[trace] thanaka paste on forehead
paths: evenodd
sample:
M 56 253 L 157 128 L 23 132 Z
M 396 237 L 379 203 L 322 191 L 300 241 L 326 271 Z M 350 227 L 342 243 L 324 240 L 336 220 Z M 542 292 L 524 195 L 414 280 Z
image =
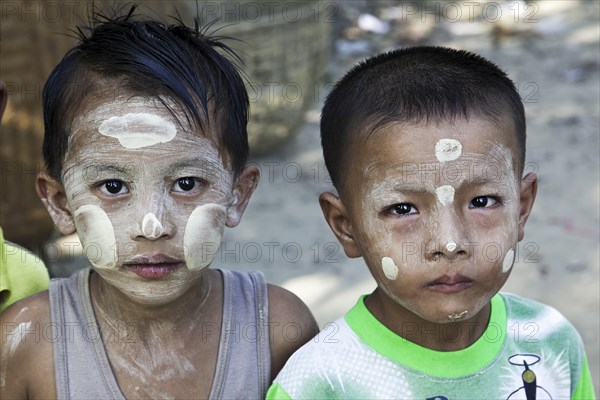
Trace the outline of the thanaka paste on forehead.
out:
M 440 139 L 435 146 L 435 150 L 436 158 L 441 162 L 451 161 L 456 159 L 460 157 L 462 153 L 462 147 L 461 143 L 457 140 L 453 139 Z
M 105 136 L 117 138 L 124 148 L 140 148 L 163 142 L 167 142 L 173 139 L 176 133 L 176 126 L 170 119 L 170 114 L 165 106 L 158 99 L 151 97 L 133 96 L 135 97 L 123 97 L 115 99 L 110 99 L 73 120 L 73 126 L 92 124 L 98 124 L 98 132 Z M 167 97 L 162 100 L 171 107 L 176 107 L 175 103 Z
M 142 224 L 141 229 L 142 227 L 142 234 L 146 237 L 150 239 L 156 239 L 163 235 L 164 229 L 161 223 L 153 213 L 148 213 L 143 217 Z
M 444 185 L 437 188 L 436 189 L 436 193 L 438 201 L 443 205 L 448 205 L 452 203 L 454 199 L 455 190 L 452 186 L 448 185 Z
M 513 249 L 509 249 L 504 258 L 502 267 L 503 273 L 504 273 L 508 272 L 511 268 L 513 264 L 514 260 L 514 251 Z
M 176 136 L 176 128 L 173 123 L 156 114 L 144 113 L 129 113 L 122 116 L 113 116 L 103 121 L 97 130 L 103 135 L 116 138 L 123 147 L 130 149 L 134 149 L 146 147 L 161 143 L 165 143 L 170 141 Z
M 383 257 L 382 260 L 382 269 L 385 275 L 389 280 L 393 280 L 397 279 L 399 270 L 392 258 L 388 257 Z
M 97 205 L 83 205 L 76 209 L 73 215 L 78 234 L 82 243 L 84 249 L 84 253 L 88 256 L 89 261 L 97 268 L 108 269 L 113 267 L 117 264 L 116 242 L 115 235 L 113 226 L 106 212 Z

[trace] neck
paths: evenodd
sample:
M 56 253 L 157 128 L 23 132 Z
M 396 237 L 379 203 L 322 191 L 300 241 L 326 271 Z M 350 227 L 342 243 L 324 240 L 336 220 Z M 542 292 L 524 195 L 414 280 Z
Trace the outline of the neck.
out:
M 210 294 L 219 292 L 213 288 L 215 284 L 215 276 L 218 272 L 207 269 L 189 289 L 180 297 L 174 301 L 167 304 L 157 305 L 150 305 L 135 302 L 113 286 L 108 283 L 97 273 L 92 273 L 90 281 L 90 292 L 93 306 L 98 322 L 109 327 L 119 327 L 124 323 L 132 327 L 139 332 L 146 332 L 155 331 L 159 327 L 161 331 L 170 330 L 177 330 L 183 327 L 189 332 L 190 326 L 205 322 L 208 313 L 204 311 L 217 304 L 212 300 L 215 296 Z
M 91 298 L 102 340 L 119 386 L 128 398 L 171 398 L 180 397 L 186 387 L 208 396 L 213 375 L 218 353 L 219 327 L 221 311 L 222 291 L 220 272 L 212 270 L 208 270 L 195 281 L 187 292 L 168 304 L 157 306 L 136 303 L 126 296 L 96 273 L 92 274 L 90 285 Z M 207 376 L 206 382 L 198 380 L 198 376 Z
M 379 321 L 396 334 L 416 344 L 429 349 L 439 351 L 455 351 L 464 349 L 470 346 L 479 339 L 487 327 L 491 313 L 491 307 L 489 303 L 477 314 L 467 320 L 444 323 L 437 323 L 426 320 L 393 301 L 383 294 L 380 289 L 376 289 L 365 301 L 366 307 Z

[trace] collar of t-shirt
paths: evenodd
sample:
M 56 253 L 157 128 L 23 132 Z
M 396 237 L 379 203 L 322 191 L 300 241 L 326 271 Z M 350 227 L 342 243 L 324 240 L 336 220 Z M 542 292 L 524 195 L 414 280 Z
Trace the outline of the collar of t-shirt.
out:
M 357 303 L 344 317 L 346 322 L 349 326 L 362 341 L 379 353 L 405 366 L 430 375 L 449 378 L 463 376 L 479 371 L 491 362 L 497 355 L 504 343 L 506 334 L 507 318 L 506 306 L 501 295 L 497 293 L 491 300 L 491 311 L 490 320 L 484 333 L 470 346 L 462 350 L 445 352 L 432 350 L 418 345 L 394 333 L 381 323 L 366 307 L 364 303 L 365 295 L 360 297 Z M 448 338 L 457 337 L 457 331 L 449 323 L 445 329 L 443 324 L 439 331 L 430 334 L 444 335 Z

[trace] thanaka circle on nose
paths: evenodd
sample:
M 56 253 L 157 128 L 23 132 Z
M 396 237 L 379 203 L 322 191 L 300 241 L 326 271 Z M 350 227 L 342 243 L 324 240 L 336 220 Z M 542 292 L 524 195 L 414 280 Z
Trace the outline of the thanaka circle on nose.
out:
M 153 213 L 148 213 L 143 217 L 141 229 L 142 233 L 146 238 L 151 239 L 156 239 L 162 236 L 165 231 L 163 226 L 161 223 Z
M 451 241 L 452 242 L 448 242 L 445 247 L 450 252 L 454 252 L 456 249 L 457 248 L 457 244 L 455 242 Z

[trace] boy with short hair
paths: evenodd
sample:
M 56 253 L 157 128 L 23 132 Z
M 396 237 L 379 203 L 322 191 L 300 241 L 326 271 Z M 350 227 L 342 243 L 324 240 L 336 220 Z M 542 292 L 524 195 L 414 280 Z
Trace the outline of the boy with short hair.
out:
M 521 179 L 525 157 L 525 119 L 523 106 L 513 83 L 496 65 L 475 54 L 439 47 L 418 47 L 398 50 L 372 57 L 356 66 L 340 80 L 326 99 L 320 123 L 324 159 L 339 196 L 324 192 L 319 199 L 326 220 L 349 257 L 363 257 L 378 286 L 370 295 L 361 297 L 355 307 L 292 356 L 269 391 L 267 398 L 498 399 L 595 398 L 582 341 L 573 326 L 553 308 L 510 294 L 498 293 L 511 272 L 518 242 L 524 238 L 524 226 L 536 197 L 537 178 L 532 172 Z
M 67 54 L 51 74 L 44 88 L 45 139 L 43 148 L 48 172 L 38 175 L 37 191 L 62 234 L 77 232 L 92 267 L 65 279 L 52 281 L 49 290 L 12 305 L 2 316 L 1 398 L 263 398 L 270 383 L 291 353 L 316 333 L 316 324 L 306 306 L 294 294 L 265 283 L 262 274 L 209 269 L 225 228 L 237 226 L 260 176 L 257 168 L 245 166 L 248 153 L 246 128 L 249 102 L 244 83 L 235 66 L 221 51 L 233 58 L 235 54 L 220 41 L 181 24 L 169 25 L 136 17 L 134 6 L 126 16 L 106 18 L 99 16 L 89 36 L 81 35 L 79 44 Z M 298 341 L 286 338 L 282 329 L 291 322 L 301 330 Z

